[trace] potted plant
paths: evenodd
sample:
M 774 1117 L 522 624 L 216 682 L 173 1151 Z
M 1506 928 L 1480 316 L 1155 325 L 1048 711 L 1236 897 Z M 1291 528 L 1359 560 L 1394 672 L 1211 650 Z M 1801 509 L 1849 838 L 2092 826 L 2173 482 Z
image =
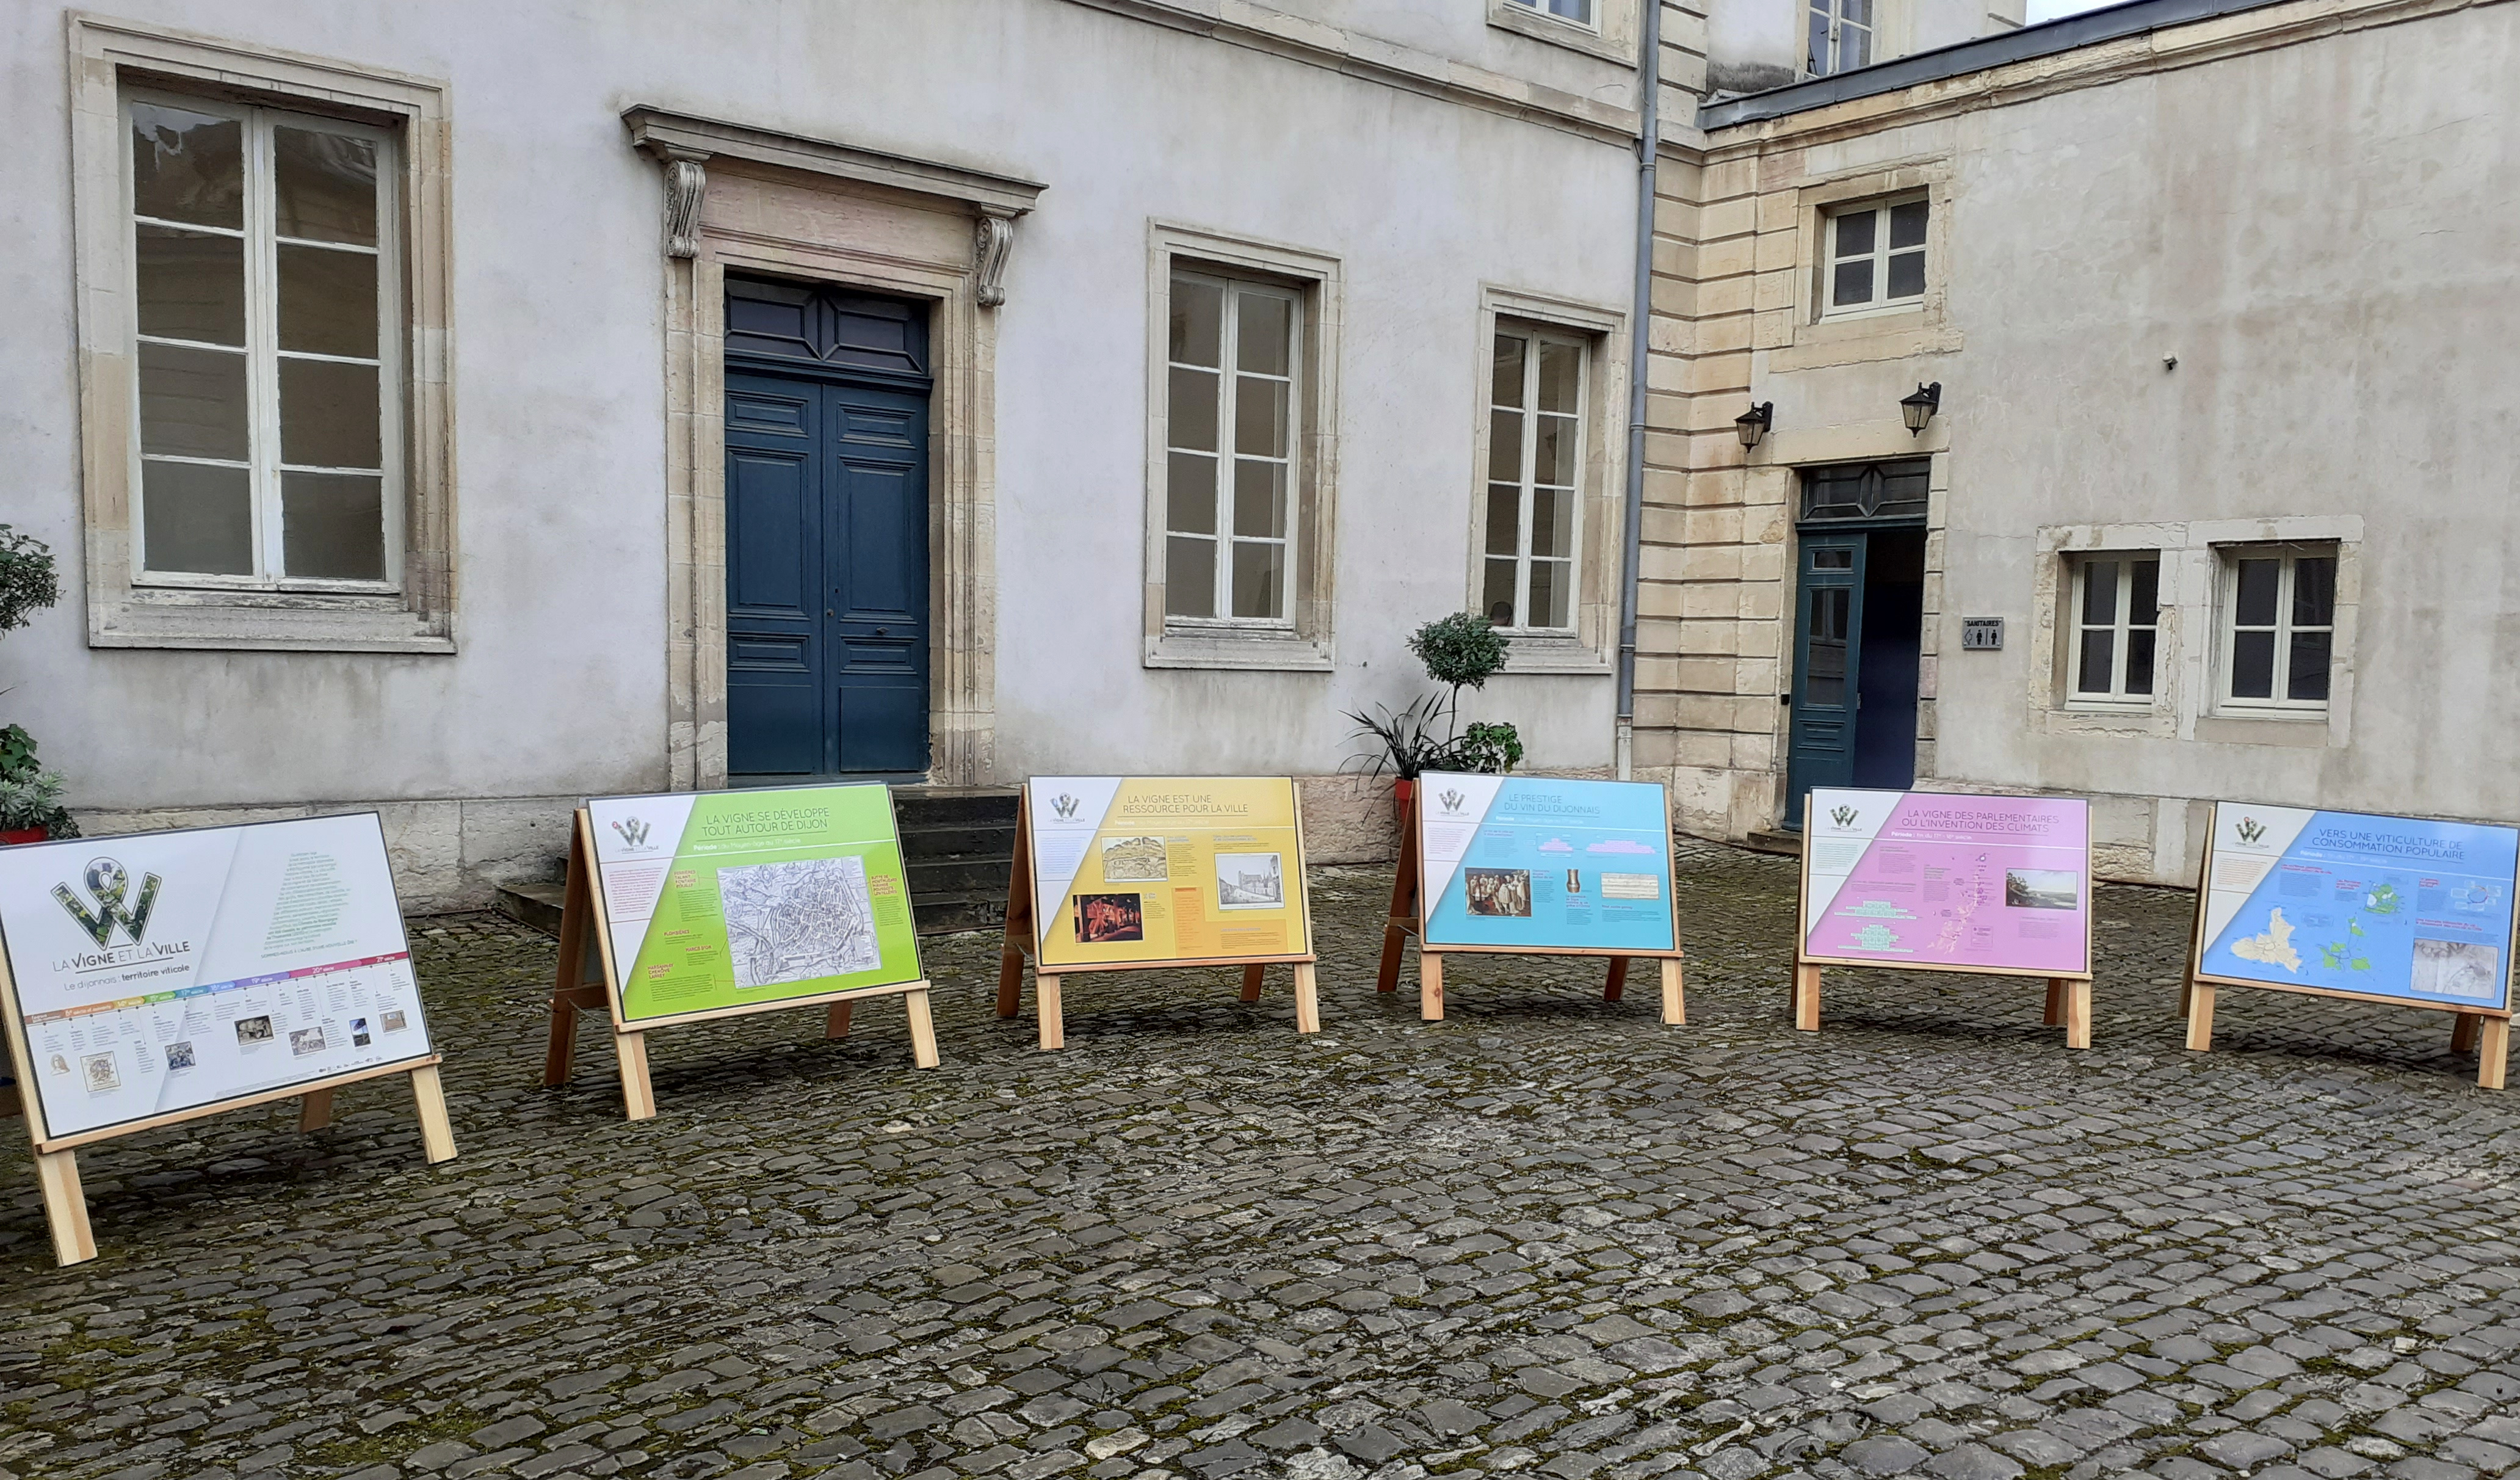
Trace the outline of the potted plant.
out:
M 1517 732 L 1510 723 L 1473 723 L 1465 729 L 1460 725 L 1461 691 L 1481 689 L 1505 664 L 1509 640 L 1481 615 L 1463 612 L 1427 622 L 1407 642 L 1432 681 L 1446 686 L 1446 693 L 1423 695 L 1396 711 L 1378 705 L 1373 712 L 1350 711 L 1347 716 L 1359 726 L 1352 739 L 1372 739 L 1379 752 L 1350 759 L 1364 762 L 1370 775 L 1393 775 L 1395 813 L 1405 820 L 1417 778 L 1424 771 L 1508 772 L 1524 755 Z
M 21 725 L 0 728 L 0 845 L 79 835 L 61 800 L 65 783 L 60 773 L 42 767 L 37 760 L 35 741 Z M 45 543 L 0 522 L 0 634 L 27 625 L 33 613 L 57 603 L 60 593 L 54 558 Z

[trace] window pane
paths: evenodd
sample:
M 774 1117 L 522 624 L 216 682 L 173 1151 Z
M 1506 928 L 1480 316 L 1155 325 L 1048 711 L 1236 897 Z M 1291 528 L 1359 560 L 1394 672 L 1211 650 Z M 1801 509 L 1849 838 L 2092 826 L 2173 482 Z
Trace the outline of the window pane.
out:
M 1578 423 L 1570 418 L 1544 415 L 1535 418 L 1536 443 L 1532 480 L 1536 483 L 1570 487 L 1574 481 Z
M 1269 293 L 1243 292 L 1237 296 L 1238 320 L 1237 357 L 1238 370 L 1281 376 L 1289 374 L 1291 303 L 1285 299 Z
M 1488 476 L 1491 480 L 1520 482 L 1522 475 L 1522 449 L 1521 438 L 1524 418 L 1519 412 L 1498 410 L 1491 413 L 1490 448 Z
M 1217 546 L 1212 539 L 1175 535 L 1167 539 L 1166 589 L 1166 608 L 1167 614 L 1197 617 L 1217 616 L 1214 598 Z
M 1221 357 L 1222 287 L 1183 276 L 1173 278 L 1171 290 L 1169 358 L 1178 363 L 1213 367 L 1219 366 Z
M 1583 350 L 1580 345 L 1543 341 L 1541 345 L 1538 408 L 1543 411 L 1572 415 L 1577 414 Z
M 2273 559 L 2250 559 L 2237 561 L 2236 599 L 2234 609 L 2235 624 L 2241 626 L 2270 627 L 2274 624 L 2280 561 Z
M 238 575 L 253 573 L 248 470 L 146 461 L 141 465 L 145 567 L 153 571 Z
M 242 353 L 189 348 L 144 342 L 137 346 L 142 448 L 144 452 L 243 461 L 248 457 L 246 358 Z
M 1572 527 L 1576 495 L 1570 490 L 1534 489 L 1530 553 L 1537 557 L 1566 558 L 1572 555 Z M 1535 595 L 1532 601 L 1537 607 L 1540 599 Z
M 1517 565 L 1512 559 L 1491 559 L 1485 561 L 1485 581 L 1482 601 L 1487 617 L 1494 626 L 1510 627 L 1515 625 L 1514 596 Z
M 2080 652 L 2075 691 L 2082 694 L 2106 695 L 2111 692 L 2111 670 L 2114 654 L 2114 633 L 2103 628 L 2085 631 L 2081 636 Z
M 143 335 L 241 346 L 245 343 L 244 241 L 240 238 L 179 231 L 143 224 L 135 229 L 138 332 Z
M 2158 584 L 2159 562 L 2156 559 L 2130 562 L 2131 586 L 2129 621 L 2132 626 L 2150 627 L 2158 622 Z
M 2088 561 L 2084 567 L 2084 593 L 2081 621 L 2084 626 L 2111 626 L 2116 620 L 2118 563 L 2113 561 Z
M 372 255 L 283 244 L 277 247 L 279 347 L 284 350 L 373 358 L 378 355 L 378 316 L 377 258 Z
M 135 102 L 130 105 L 132 162 L 133 207 L 137 215 L 235 229 L 243 227 L 243 133 L 240 121 L 151 103 Z
M 1836 257 L 1866 256 L 1872 252 L 1875 240 L 1876 213 L 1868 208 L 1842 213 L 1836 217 Z
M 1287 456 L 1287 382 L 1243 376 L 1238 377 L 1236 416 L 1236 452 L 1277 457 Z
M 1839 15 L 1844 22 L 1858 26 L 1868 26 L 1871 22 L 1871 0 L 1840 0 Z
M 1218 460 L 1214 456 L 1175 451 L 1168 454 L 1167 490 L 1167 528 L 1172 532 L 1213 534 L 1216 529 Z
M 383 541 L 382 479 L 378 476 L 289 472 L 282 476 L 285 574 L 295 577 L 381 580 L 385 576 Z
M 1530 609 L 1525 624 L 1537 628 L 1561 628 L 1569 625 L 1567 615 L 1569 562 L 1553 560 L 1533 560 L 1530 568 Z
M 2332 625 L 2334 603 L 2334 559 L 2326 557 L 2304 557 L 2294 561 L 2293 624 L 2300 627 L 2326 627 Z
M 1885 298 L 1902 298 L 1918 296 L 1923 293 L 1925 285 L 1924 253 L 1920 250 L 1891 254 L 1887 263 Z
M 1520 528 L 1520 507 L 1519 490 L 1513 485 L 1493 484 L 1489 485 L 1484 551 L 1490 555 L 1510 557 L 1519 553 Z
M 1867 67 L 1869 63 L 1870 31 L 1849 24 L 1840 27 L 1838 70 Z M 1857 8 L 1854 0 L 1850 0 L 1850 10 Z
M 1872 298 L 1872 264 L 1868 258 L 1840 263 L 1835 269 L 1832 301 L 1833 306 L 1845 306 L 1869 302 Z
M 1828 43 L 1829 18 L 1824 10 L 1816 8 L 1810 13 L 1807 39 L 1805 70 L 1816 75 L 1826 75 L 1830 69 L 1828 63 Z
M 1925 244 L 1929 209 L 1928 202 L 1918 201 L 1895 205 L 1890 208 L 1889 247 L 1894 250 L 1906 247 L 1920 247 Z
M 2150 695 L 2153 692 L 2153 666 L 2156 633 L 2152 630 L 2130 631 L 2127 640 L 2126 674 L 2123 692 L 2129 695 Z
M 1845 704 L 1846 640 L 1851 592 L 1843 587 L 1812 590 L 1807 625 L 1807 666 L 1806 698 L 1810 703 L 1841 707 Z
M 1502 407 L 1521 407 L 1523 400 L 1524 357 L 1527 341 L 1518 336 L 1500 334 L 1495 336 L 1492 369 L 1491 405 Z
M 375 469 L 382 467 L 380 399 L 377 369 L 364 365 L 282 358 L 279 364 L 282 462 L 291 465 L 336 468 Z
M 376 146 L 371 140 L 279 125 L 273 129 L 274 196 L 277 233 L 282 236 L 371 246 L 377 245 Z
M 2291 638 L 2287 681 L 2286 697 L 2296 701 L 2324 700 L 2329 696 L 2329 671 L 2332 634 L 2326 631 L 2294 633 Z
M 1235 534 L 1280 538 L 1285 535 L 1285 465 L 1245 459 L 1236 462 Z
M 1175 448 L 1205 451 L 1218 451 L 1219 376 L 1213 372 L 1174 367 L 1168 372 L 1168 445 Z
M 1593 19 L 1593 0 L 1547 0 L 1547 8 L 1551 14 L 1583 23 L 1590 24 Z
M 1238 617 L 1275 619 L 1282 616 L 1281 581 L 1284 547 L 1277 542 L 1235 541 L 1233 552 L 1233 615 Z
M 2272 698 L 2274 634 L 2271 631 L 2236 632 L 2233 642 L 2232 696 L 2236 698 Z

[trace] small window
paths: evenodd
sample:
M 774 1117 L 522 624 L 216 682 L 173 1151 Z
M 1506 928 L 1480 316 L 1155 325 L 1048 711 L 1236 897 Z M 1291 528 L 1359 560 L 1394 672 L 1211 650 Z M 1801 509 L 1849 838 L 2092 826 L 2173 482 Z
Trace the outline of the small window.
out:
M 1492 348 L 1482 595 L 1482 609 L 1498 627 L 1566 631 L 1574 626 L 1575 561 L 1589 345 L 1583 339 L 1510 327 L 1498 330 Z
M 1543 15 L 1549 15 L 1589 28 L 1595 24 L 1595 0 L 1509 0 L 1509 2 Z
M 1824 76 L 1868 66 L 1874 60 L 1875 0 L 1809 0 L 1807 15 L 1807 49 L 1805 70 L 1811 76 Z
M 1177 270 L 1171 277 L 1165 408 L 1165 614 L 1192 621 L 1288 624 L 1297 556 L 1289 508 L 1301 484 L 1298 464 L 1303 296 L 1284 286 Z
M 1924 296 L 1929 204 L 1924 198 L 1872 202 L 1833 210 L 1825 217 L 1825 249 L 1822 265 L 1822 316 L 1912 305 Z
M 2077 707 L 2148 707 L 2155 692 L 2160 562 L 2157 556 L 2108 555 L 2083 558 L 2074 567 L 2070 698 Z
M 398 265 L 392 135 L 365 125 L 204 98 L 132 91 L 123 98 L 126 221 L 134 292 L 133 363 L 138 440 L 137 578 L 148 583 L 299 589 L 388 589 L 398 580 L 401 532 Z
M 1923 517 L 1929 511 L 1931 459 L 1909 459 L 1891 462 L 1816 467 L 1802 470 L 1802 518 L 1809 520 Z
M 2335 605 L 2336 557 L 2332 549 L 2299 551 L 2260 548 L 2227 551 L 2221 563 L 2222 696 L 2227 709 L 2322 712 L 2329 698 Z

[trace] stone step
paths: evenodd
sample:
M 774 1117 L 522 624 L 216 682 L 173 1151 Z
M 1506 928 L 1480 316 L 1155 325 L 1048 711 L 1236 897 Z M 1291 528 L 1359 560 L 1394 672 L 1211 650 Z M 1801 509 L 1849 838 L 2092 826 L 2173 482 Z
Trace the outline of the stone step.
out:
M 1746 846 L 1754 850 L 1798 857 L 1803 852 L 1803 837 L 1800 832 L 1777 829 L 1752 830 L 1745 837 Z
M 562 882 L 511 883 L 498 886 L 498 906 L 502 912 L 527 925 L 555 937 L 560 934 L 564 905 L 565 887 Z

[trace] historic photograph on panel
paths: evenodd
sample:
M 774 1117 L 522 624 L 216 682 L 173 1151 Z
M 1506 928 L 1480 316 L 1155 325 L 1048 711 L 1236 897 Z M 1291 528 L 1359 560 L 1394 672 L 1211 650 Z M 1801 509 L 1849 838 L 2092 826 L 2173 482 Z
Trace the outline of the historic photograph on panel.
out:
M 236 1037 L 241 1046 L 249 1046 L 270 1042 L 274 1037 L 271 1019 L 267 1014 L 238 1019 L 235 1024 Z
M 1169 878 L 1164 840 L 1156 835 L 1106 839 L 1102 846 L 1102 876 L 1107 883 L 1163 882 Z
M 2078 907 L 2079 900 L 2078 875 L 2072 871 L 2013 869 L 2005 872 L 2004 902 L 2007 907 L 2070 911 Z
M 1466 906 L 1471 915 L 1529 918 L 1532 913 L 1532 891 L 1529 872 L 1524 870 L 1469 868 L 1464 871 Z
M 2500 1004 L 2504 990 L 2499 951 L 2493 945 L 2478 942 L 2416 938 L 2413 942 L 2412 987 L 2418 992 L 2488 1004 Z
M 1217 853 L 1215 859 L 1219 906 L 1227 910 L 1282 908 L 1285 902 L 1281 854 L 1273 853 Z
M 1076 939 L 1081 943 L 1106 943 L 1144 940 L 1142 897 L 1136 893 L 1105 893 L 1077 896 L 1074 902 Z
M 169 1044 L 166 1048 L 167 1066 L 170 1073 L 195 1068 L 197 1060 L 194 1045 L 188 1040 Z
M 94 1093 L 108 1093 L 120 1088 L 119 1070 L 115 1055 L 111 1052 L 83 1055 L 81 1061 L 87 1089 Z
M 716 871 L 736 987 L 753 989 L 868 971 L 879 965 L 880 955 L 864 860 L 854 855 L 726 867 Z
M 292 1056 L 303 1056 L 324 1052 L 327 1047 L 327 1034 L 322 1026 L 291 1031 L 290 1038 Z

